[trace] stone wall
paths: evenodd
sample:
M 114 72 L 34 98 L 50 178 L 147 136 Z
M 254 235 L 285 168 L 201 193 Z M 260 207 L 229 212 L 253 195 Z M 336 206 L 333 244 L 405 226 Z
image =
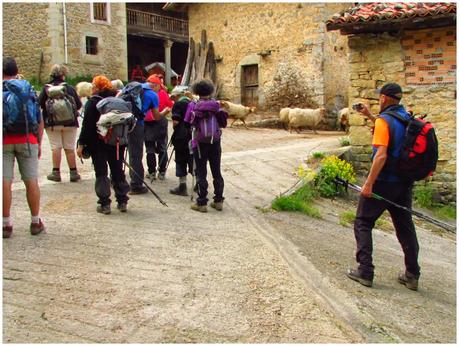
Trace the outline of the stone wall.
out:
M 201 3 L 190 5 L 188 10 L 190 35 L 196 42 L 200 42 L 201 30 L 206 29 L 208 41 L 214 42 L 215 54 L 223 58 L 217 65 L 217 75 L 222 84 L 220 97 L 237 102 L 241 102 L 241 71 L 243 65 L 258 64 L 259 82 L 258 96 L 259 108 L 275 112 L 285 106 L 296 106 L 301 107 L 325 105 L 324 69 L 324 49 L 327 36 L 324 23 L 328 15 L 346 7 L 346 4 L 335 4 L 329 10 L 325 4 L 291 3 L 221 3 L 217 4 Z M 257 54 L 264 51 L 271 53 L 264 57 Z M 341 58 L 346 61 L 345 54 Z M 334 33 L 330 36 L 338 37 Z
M 126 11 L 124 3 L 109 3 L 111 24 L 99 24 L 91 23 L 90 12 L 91 3 L 66 3 L 67 29 L 67 62 L 70 76 L 104 74 L 111 78 L 127 79 L 127 52 Z M 27 78 L 38 77 L 40 69 L 40 56 L 43 51 L 43 62 L 41 68 L 41 77 L 43 81 L 47 81 L 49 77 L 49 71 L 52 65 L 58 63 L 65 63 L 63 3 L 3 3 L 3 44 L 4 56 L 11 55 L 16 57 L 22 71 Z M 99 50 L 97 55 L 86 55 L 86 36 L 98 37 L 99 43 Z
M 48 3 L 3 3 L 3 57 L 11 56 L 15 58 L 18 64 L 21 73 L 28 79 L 38 76 L 40 68 L 40 63 L 41 49 L 49 43 L 47 37 L 48 33 L 47 20 L 47 12 L 49 5 Z M 33 16 L 33 20 L 29 19 Z
M 392 36 L 388 34 L 377 35 L 368 34 L 349 37 L 349 64 L 351 84 L 349 90 L 349 106 L 354 103 L 361 102 L 370 106 L 373 114 L 379 114 L 378 96 L 374 90 L 389 82 L 395 82 L 401 85 L 404 92 L 402 103 L 408 110 L 412 110 L 417 114 L 428 114 L 428 120 L 434 124 L 439 142 L 439 159 L 437 170 L 432 179 L 432 183 L 439 193 L 438 198 L 443 201 L 455 201 L 456 187 L 456 84 L 449 84 L 415 85 L 406 83 L 409 73 L 405 74 L 405 62 L 406 52 L 401 43 L 401 36 Z M 360 115 L 352 112 L 350 119 L 350 140 L 352 147 L 353 164 L 357 170 L 363 173 L 367 173 L 370 166 L 371 140 L 372 136 L 369 125 Z M 430 29 L 443 35 L 448 31 L 455 30 L 455 28 Z

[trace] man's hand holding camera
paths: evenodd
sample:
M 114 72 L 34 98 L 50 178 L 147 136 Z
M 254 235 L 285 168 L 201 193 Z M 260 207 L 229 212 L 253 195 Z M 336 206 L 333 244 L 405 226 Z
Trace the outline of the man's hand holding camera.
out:
M 353 109 L 358 112 L 365 116 L 373 122 L 375 122 L 376 118 L 376 117 L 372 115 L 370 111 L 366 105 L 361 103 L 356 103 L 352 105 L 352 107 Z

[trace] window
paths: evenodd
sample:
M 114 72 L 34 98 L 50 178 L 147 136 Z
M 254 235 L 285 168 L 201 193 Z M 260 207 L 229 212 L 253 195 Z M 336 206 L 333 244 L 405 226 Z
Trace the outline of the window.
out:
M 99 2 L 97 3 L 91 3 L 90 6 L 91 18 L 91 22 L 95 23 L 104 24 L 110 24 L 110 4 L 108 3 L 103 3 Z
M 98 51 L 98 38 L 96 37 L 86 36 L 86 54 L 93 55 L 97 55 Z

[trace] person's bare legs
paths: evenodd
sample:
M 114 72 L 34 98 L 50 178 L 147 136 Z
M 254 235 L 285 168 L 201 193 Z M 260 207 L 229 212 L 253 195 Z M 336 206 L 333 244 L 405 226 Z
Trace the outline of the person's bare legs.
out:
M 29 207 L 32 216 L 37 216 L 39 215 L 40 207 L 40 191 L 38 183 L 38 179 L 34 178 L 36 179 L 33 179 L 25 180 L 24 183 L 26 187 L 26 192 L 27 200 Z
M 12 201 L 12 181 L 3 179 L 3 217 L 10 217 L 10 213 Z
M 64 149 L 64 150 L 66 157 L 67 162 L 69 167 L 69 169 L 76 168 L 76 159 L 75 150 L 73 149 Z
M 61 157 L 62 149 L 60 148 L 58 149 L 53 149 L 52 152 L 52 158 L 53 168 L 59 168 L 60 170 L 61 161 Z

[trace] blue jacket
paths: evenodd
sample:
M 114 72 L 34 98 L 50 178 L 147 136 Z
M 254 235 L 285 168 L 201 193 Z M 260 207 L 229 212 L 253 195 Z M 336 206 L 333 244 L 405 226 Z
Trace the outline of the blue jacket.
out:
M 406 126 L 401 121 L 390 115 L 386 112 L 395 112 L 407 120 L 410 120 L 411 116 L 402 105 L 391 105 L 383 110 L 379 116 L 385 120 L 389 126 L 389 142 L 387 154 L 388 154 L 385 165 L 377 178 L 378 181 L 393 182 L 398 182 L 403 180 L 396 174 L 396 163 L 401 153 Z M 372 160 L 377 152 L 377 147 L 373 147 L 373 151 Z
M 142 85 L 143 91 L 144 89 L 143 98 L 142 111 L 145 115 L 149 111 L 148 110 L 156 108 L 156 110 L 159 106 L 159 98 L 156 92 L 153 91 L 150 87 L 148 83 L 143 83 Z M 144 125 L 144 121 L 142 120 L 140 124 L 138 120 L 138 125 Z

